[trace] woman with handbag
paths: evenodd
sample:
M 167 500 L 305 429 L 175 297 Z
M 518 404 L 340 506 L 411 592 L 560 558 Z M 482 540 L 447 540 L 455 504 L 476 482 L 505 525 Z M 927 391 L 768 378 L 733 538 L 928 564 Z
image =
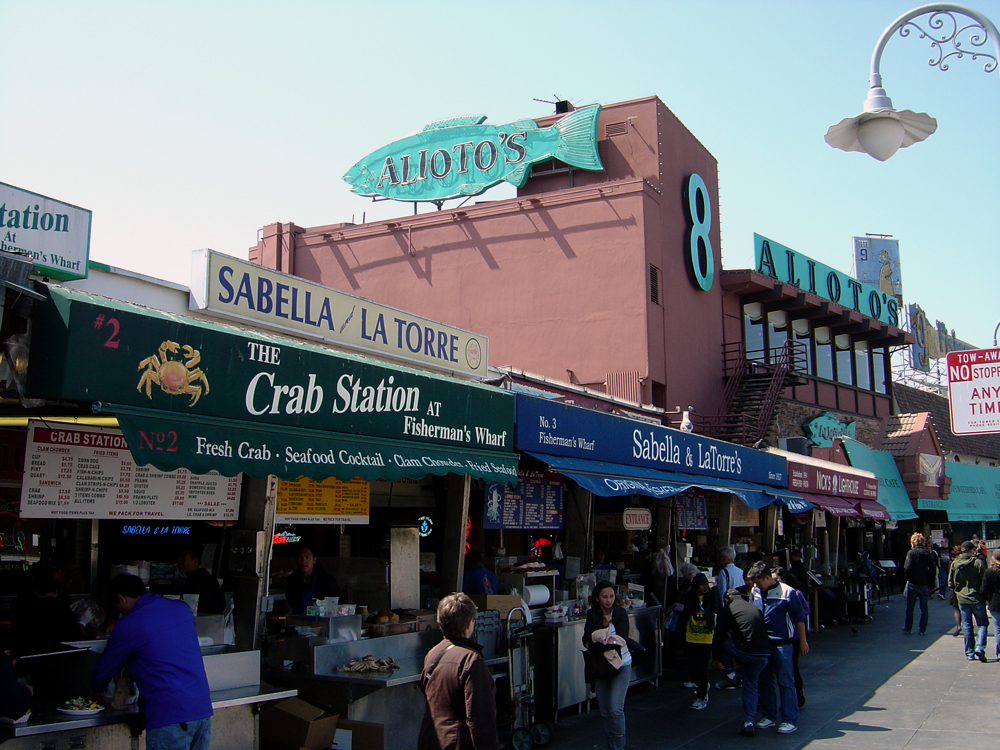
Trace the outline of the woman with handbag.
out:
M 626 640 L 626 645 L 620 647 L 621 666 L 612 676 L 604 677 L 596 675 L 593 681 L 605 732 L 610 750 L 625 750 L 625 730 L 624 703 L 631 676 L 632 656 L 628 646 L 629 624 L 627 611 L 617 603 L 613 584 L 606 581 L 597 584 L 591 595 L 592 605 L 587 615 L 582 643 L 588 650 L 587 658 L 605 658 L 604 653 L 607 647 L 599 645 L 596 641 L 612 643 L 611 635 Z M 616 663 L 618 654 L 614 653 L 610 661 Z M 608 634 L 598 632 L 607 630 Z

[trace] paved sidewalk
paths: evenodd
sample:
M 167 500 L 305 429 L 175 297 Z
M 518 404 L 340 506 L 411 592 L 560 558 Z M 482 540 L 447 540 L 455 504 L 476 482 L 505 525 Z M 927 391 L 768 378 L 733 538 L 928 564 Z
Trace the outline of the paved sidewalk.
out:
M 905 602 L 899 594 L 877 606 L 874 622 L 855 626 L 844 624 L 810 636 L 811 653 L 800 660 L 807 703 L 801 710 L 797 733 L 779 736 L 773 729 L 759 731 L 754 739 L 737 736 L 742 717 L 739 690 L 711 690 L 709 706 L 701 712 L 688 709 L 694 692 L 682 687 L 683 674 L 668 671 L 658 689 L 650 686 L 631 688 L 626 704 L 628 748 L 737 748 L 744 744 L 783 748 L 882 750 L 987 747 L 1000 735 L 1000 712 L 995 711 L 992 689 L 1000 676 L 1000 665 L 994 660 L 995 646 L 992 632 L 987 646 L 988 664 L 967 661 L 961 639 L 946 634 L 954 624 L 951 606 L 935 598 L 932 602 L 927 636 L 901 634 Z M 596 702 L 590 713 L 564 712 L 553 728 L 552 750 L 579 750 L 606 747 Z

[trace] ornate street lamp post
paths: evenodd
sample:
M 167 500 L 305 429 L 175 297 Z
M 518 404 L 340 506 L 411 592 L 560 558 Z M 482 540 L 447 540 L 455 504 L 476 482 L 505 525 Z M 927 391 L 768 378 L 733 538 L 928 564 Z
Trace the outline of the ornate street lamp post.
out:
M 905 37 L 916 31 L 921 39 L 928 39 L 937 56 L 929 59 L 928 64 L 943 71 L 949 70 L 948 59 L 970 56 L 974 61 L 985 57 L 984 72 L 991 73 L 997 70 L 1000 59 L 1000 36 L 991 21 L 982 14 L 966 6 L 950 3 L 937 3 L 918 7 L 897 18 L 883 33 L 877 43 L 871 60 L 870 89 L 861 114 L 843 120 L 829 128 L 824 139 L 833 147 L 848 151 L 862 151 L 881 161 L 888 160 L 898 149 L 924 140 L 937 129 L 937 121 L 925 113 L 917 113 L 910 110 L 895 110 L 883 87 L 879 67 L 882 53 L 888 41 L 896 32 Z M 991 39 L 995 54 L 986 53 L 983 48 Z M 925 28 L 915 21 L 923 16 L 927 16 Z

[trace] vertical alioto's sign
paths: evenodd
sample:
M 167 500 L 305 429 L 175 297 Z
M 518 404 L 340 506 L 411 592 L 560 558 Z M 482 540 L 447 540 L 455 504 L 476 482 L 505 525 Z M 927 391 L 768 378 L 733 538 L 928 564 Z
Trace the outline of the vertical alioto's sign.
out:
M 947 353 L 947 365 L 949 380 L 949 397 L 952 434 L 967 434 L 1000 433 L 1000 348 L 986 349 Z

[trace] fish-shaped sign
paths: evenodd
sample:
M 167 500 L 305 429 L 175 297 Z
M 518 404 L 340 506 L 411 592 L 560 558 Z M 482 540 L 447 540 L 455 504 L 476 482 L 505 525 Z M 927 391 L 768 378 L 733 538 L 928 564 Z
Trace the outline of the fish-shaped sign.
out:
M 831 447 L 833 439 L 843 437 L 856 438 L 856 422 L 845 423 L 840 421 L 830 412 L 825 412 L 803 424 L 803 430 L 813 443 L 821 447 Z
M 401 201 L 437 201 L 479 194 L 504 180 L 520 188 L 525 182 L 533 164 L 555 158 L 572 167 L 592 171 L 604 171 L 597 149 L 597 126 L 601 105 L 593 105 L 569 113 L 549 127 L 539 127 L 534 121 L 524 120 L 500 126 L 484 124 L 485 116 L 458 117 L 428 124 L 422 131 L 382 147 L 355 164 L 343 177 L 352 187 L 352 192 L 365 196 L 380 196 Z

